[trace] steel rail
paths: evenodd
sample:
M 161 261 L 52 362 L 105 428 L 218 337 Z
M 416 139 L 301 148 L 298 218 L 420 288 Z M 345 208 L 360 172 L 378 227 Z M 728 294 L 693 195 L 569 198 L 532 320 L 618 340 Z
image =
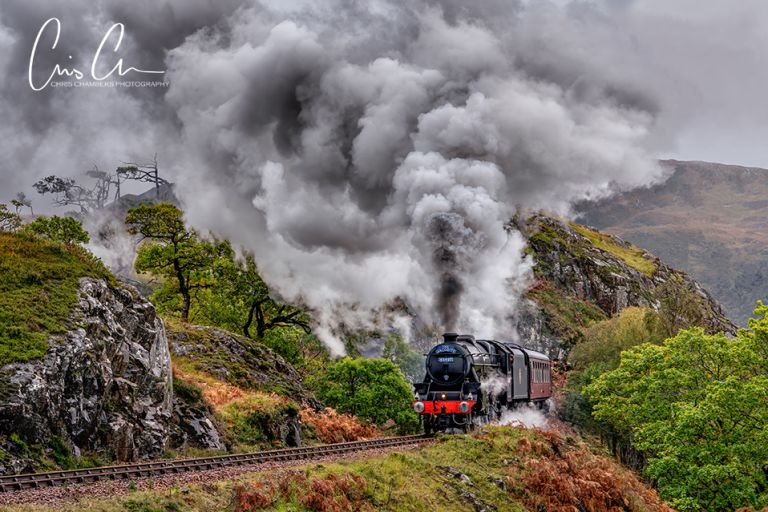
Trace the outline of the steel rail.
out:
M 370 440 L 271 450 L 238 454 L 183 459 L 152 461 L 130 464 L 97 467 L 95 468 L 0 476 L 0 493 L 47 487 L 65 486 L 71 484 L 91 483 L 103 480 L 122 480 L 146 478 L 153 476 L 208 470 L 220 468 L 273 462 L 309 459 L 332 455 L 349 453 L 377 448 L 398 446 L 425 442 L 432 439 L 423 435 L 399 436 L 398 437 L 380 438 Z

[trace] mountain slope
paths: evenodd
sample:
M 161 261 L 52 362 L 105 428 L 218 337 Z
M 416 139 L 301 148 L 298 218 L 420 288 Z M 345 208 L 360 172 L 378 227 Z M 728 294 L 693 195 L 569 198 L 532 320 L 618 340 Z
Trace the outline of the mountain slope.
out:
M 599 202 L 580 204 L 580 222 L 617 235 L 651 251 L 671 265 L 682 269 L 701 282 L 723 306 L 729 318 L 743 325 L 750 316 L 757 299 L 765 299 L 768 292 L 768 170 L 704 162 L 669 161 L 660 162 L 672 173 L 666 181 L 650 188 L 631 191 Z
M 554 358 L 563 359 L 570 348 L 582 338 L 581 328 L 594 322 L 608 318 L 631 306 L 649 307 L 653 309 L 668 308 L 672 302 L 681 302 L 689 321 L 703 326 L 709 331 L 735 333 L 735 327 L 725 316 L 721 307 L 700 284 L 685 273 L 673 268 L 654 255 L 619 238 L 573 223 L 539 213 L 514 220 L 515 226 L 527 238 L 529 254 L 534 258 L 535 283 L 524 295 L 528 300 L 519 317 L 518 330 L 524 344 L 547 353 Z

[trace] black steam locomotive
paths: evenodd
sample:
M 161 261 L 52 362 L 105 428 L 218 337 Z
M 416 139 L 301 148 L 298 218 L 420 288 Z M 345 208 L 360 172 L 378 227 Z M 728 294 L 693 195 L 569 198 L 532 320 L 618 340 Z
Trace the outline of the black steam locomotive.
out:
M 524 403 L 531 403 L 543 408 L 547 399 L 551 397 L 551 383 L 550 360 L 546 355 L 525 348 L 514 343 L 491 340 L 477 340 L 472 336 L 445 332 L 443 342 L 432 348 L 426 357 L 426 375 L 423 382 L 415 385 L 416 398 L 413 403 L 414 410 L 422 416 L 425 434 L 452 429 L 469 430 L 475 422 L 482 423 L 498 419 L 503 411 Z

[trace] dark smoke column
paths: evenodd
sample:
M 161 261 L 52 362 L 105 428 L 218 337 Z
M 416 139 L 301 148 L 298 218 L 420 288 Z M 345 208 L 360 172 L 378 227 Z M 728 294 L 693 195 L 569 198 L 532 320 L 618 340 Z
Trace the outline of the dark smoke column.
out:
M 446 331 L 456 330 L 460 314 L 461 296 L 464 289 L 464 285 L 461 277 L 465 271 L 473 253 L 482 249 L 482 237 L 465 225 L 464 217 L 457 213 L 448 212 L 435 214 L 428 220 L 426 229 L 427 237 L 433 249 L 433 262 L 439 282 L 436 288 L 435 304 L 443 327 Z

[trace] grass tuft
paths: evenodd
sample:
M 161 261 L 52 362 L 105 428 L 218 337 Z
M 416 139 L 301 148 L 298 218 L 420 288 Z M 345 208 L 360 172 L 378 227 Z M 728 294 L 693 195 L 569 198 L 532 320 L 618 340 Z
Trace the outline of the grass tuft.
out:
M 596 231 L 585 226 L 571 222 L 569 226 L 575 231 L 589 239 L 596 247 L 616 257 L 621 260 L 628 266 L 637 270 L 650 277 L 656 272 L 657 266 L 646 254 L 642 249 L 629 244 L 625 246 L 619 243 L 610 235 Z

